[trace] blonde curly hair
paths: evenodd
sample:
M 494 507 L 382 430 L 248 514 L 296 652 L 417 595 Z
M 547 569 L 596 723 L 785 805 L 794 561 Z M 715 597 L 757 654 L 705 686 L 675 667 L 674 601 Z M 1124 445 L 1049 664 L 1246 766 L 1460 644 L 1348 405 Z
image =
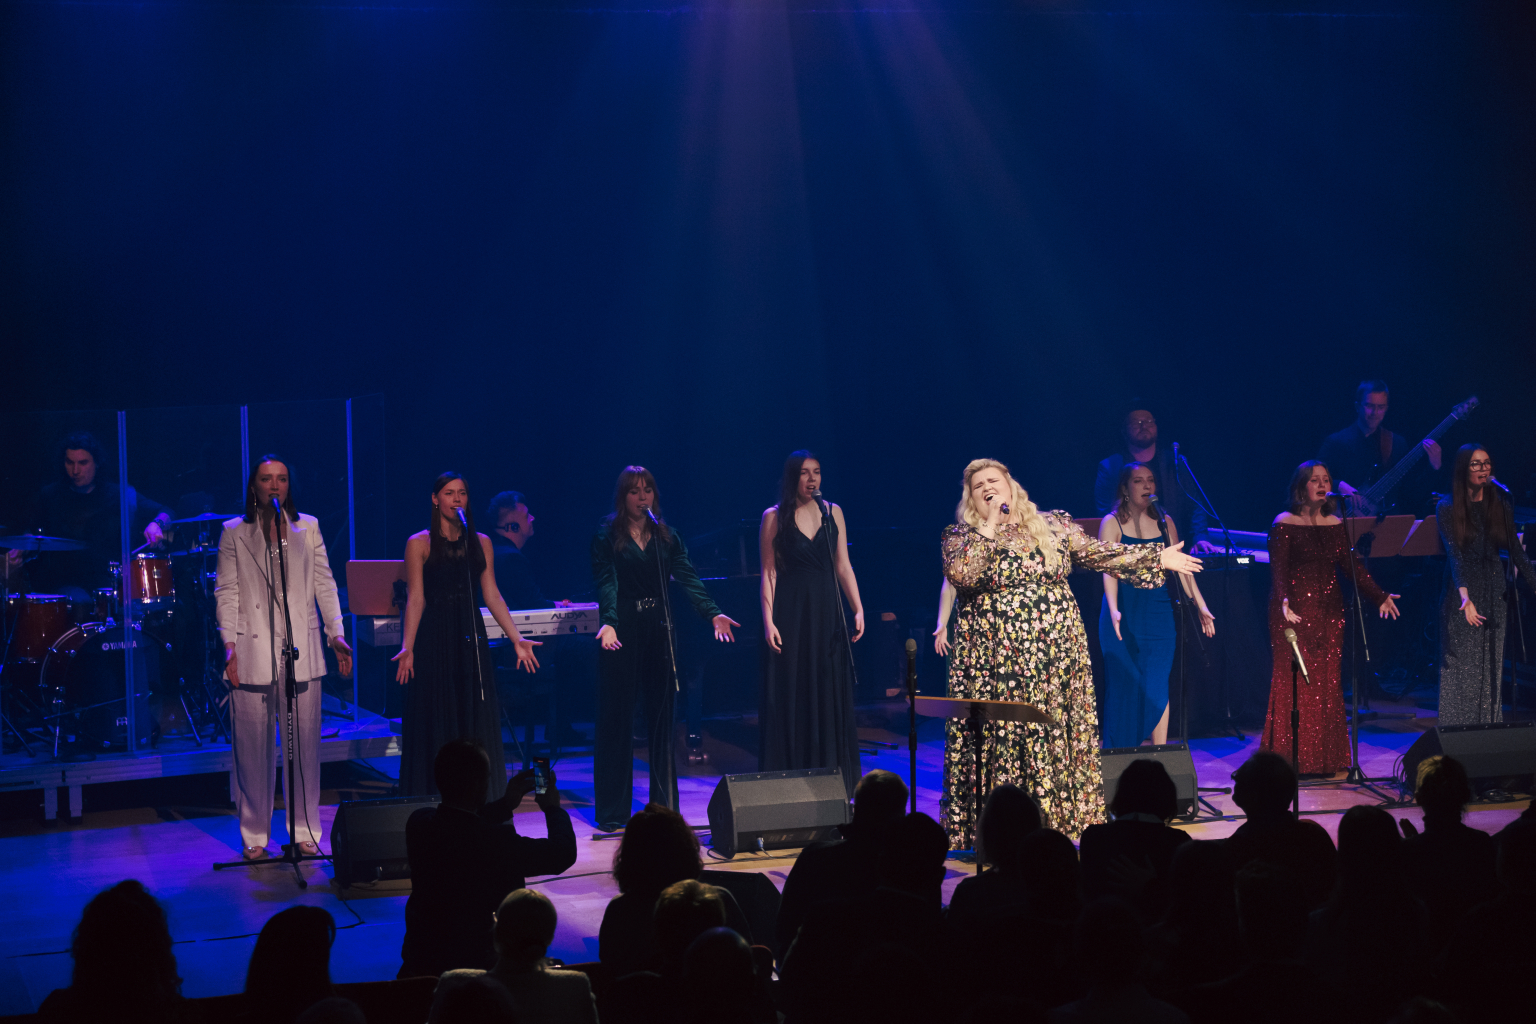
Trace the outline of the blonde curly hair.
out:
M 1048 567 L 1054 567 L 1059 561 L 1058 545 L 1052 523 L 1039 514 L 1038 508 L 1029 498 L 1027 493 L 1011 475 L 1006 465 L 994 459 L 976 459 L 968 464 L 963 473 L 961 498 L 956 510 L 956 521 L 975 528 L 985 521 L 985 515 L 974 505 L 971 495 L 972 479 L 976 473 L 989 468 L 998 470 L 1006 479 L 1010 490 L 1009 505 L 1011 511 L 1000 521 L 1014 524 L 1039 548 Z

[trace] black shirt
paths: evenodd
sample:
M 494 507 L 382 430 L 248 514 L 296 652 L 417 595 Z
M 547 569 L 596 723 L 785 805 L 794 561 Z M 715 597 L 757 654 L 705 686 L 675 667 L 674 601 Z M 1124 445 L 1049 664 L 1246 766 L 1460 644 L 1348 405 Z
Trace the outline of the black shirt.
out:
M 554 603 L 543 595 L 533 575 L 531 563 L 518 547 L 510 542 L 493 539 L 494 571 L 497 587 L 509 610 L 544 609 L 555 607 Z
M 90 492 L 78 492 L 66 481 L 54 481 L 41 489 L 28 510 L 26 526 L 29 530 L 46 535 L 85 541 L 86 548 L 78 551 L 41 553 L 29 565 L 30 584 L 38 590 L 53 590 L 72 585 L 88 590 L 113 585 L 108 563 L 122 560 L 120 486 L 115 482 L 98 481 Z M 142 533 L 150 521 L 164 514 L 169 519 L 170 510 L 130 487 L 128 492 L 131 520 L 130 541 L 133 548 L 142 543 Z
M 545 811 L 548 839 L 520 836 L 511 822 L 511 809 L 504 800 L 487 805 L 479 815 L 448 806 L 420 808 L 411 815 L 406 826 L 407 853 L 412 873 L 412 891 L 405 908 L 406 932 L 402 947 L 402 977 L 433 975 L 459 968 L 491 969 L 495 962 L 492 915 L 508 893 L 525 886 L 525 877 L 559 874 L 574 864 L 578 853 L 570 814 L 559 808 Z
M 1316 459 L 1325 463 L 1335 484 L 1342 481 L 1361 491 L 1367 490 L 1409 454 L 1413 447 L 1402 436 L 1386 430 L 1390 443 L 1387 458 L 1382 457 L 1382 426 L 1368 434 L 1363 434 L 1357 424 L 1352 424 L 1324 439 Z M 1416 510 L 1436 482 L 1435 474 L 1426 459 L 1408 471 L 1386 499 L 1406 512 Z

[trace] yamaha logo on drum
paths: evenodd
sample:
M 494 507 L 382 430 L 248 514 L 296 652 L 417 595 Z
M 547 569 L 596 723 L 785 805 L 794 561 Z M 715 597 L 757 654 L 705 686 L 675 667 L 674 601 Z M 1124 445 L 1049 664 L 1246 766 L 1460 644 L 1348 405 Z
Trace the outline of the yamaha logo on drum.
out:
M 128 642 L 104 642 L 100 644 L 100 649 L 104 651 L 119 651 L 131 648 L 137 648 L 143 645 L 138 641 L 130 641 Z

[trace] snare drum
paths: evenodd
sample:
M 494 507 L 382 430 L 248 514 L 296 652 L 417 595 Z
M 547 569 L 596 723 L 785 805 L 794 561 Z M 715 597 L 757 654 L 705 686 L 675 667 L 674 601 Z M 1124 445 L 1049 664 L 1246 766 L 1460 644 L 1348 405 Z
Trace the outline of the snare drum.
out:
M 174 588 L 172 580 L 171 563 L 167 556 L 139 552 L 129 563 L 126 575 L 126 593 L 122 595 L 124 601 L 130 600 L 141 606 L 152 608 L 172 605 L 174 598 Z
M 93 591 L 92 596 L 94 600 L 94 612 L 93 621 L 102 622 L 116 621 L 117 615 L 117 591 L 112 588 L 100 588 Z
M 46 655 L 50 646 L 71 627 L 72 619 L 70 599 L 66 595 L 42 594 L 12 595 L 8 602 L 13 624 L 13 632 L 10 649 L 10 661 L 32 663 L 41 661 Z

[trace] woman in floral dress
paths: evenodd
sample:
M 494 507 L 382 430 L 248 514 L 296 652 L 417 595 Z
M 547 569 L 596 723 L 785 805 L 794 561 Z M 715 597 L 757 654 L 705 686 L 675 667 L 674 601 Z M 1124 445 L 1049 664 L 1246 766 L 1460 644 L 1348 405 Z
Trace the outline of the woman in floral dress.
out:
M 944 572 L 957 591 L 948 694 L 952 698 L 1027 702 L 1049 713 L 1055 724 L 988 723 L 983 729 L 983 790 L 1011 782 L 1033 793 L 1051 827 L 1075 838 L 1089 825 L 1105 821 L 1099 758 L 1099 735 L 1086 633 L 1066 577 L 1077 566 L 1147 585 L 1160 583 L 1163 571 L 1198 572 L 1202 564 L 1175 546 L 1106 544 L 1088 536 L 1064 511 L 1041 513 L 1002 463 L 983 459 L 967 465 L 955 524 L 945 529 L 942 541 Z M 952 850 L 974 848 L 975 743 L 962 720 L 947 722 L 942 811 Z

